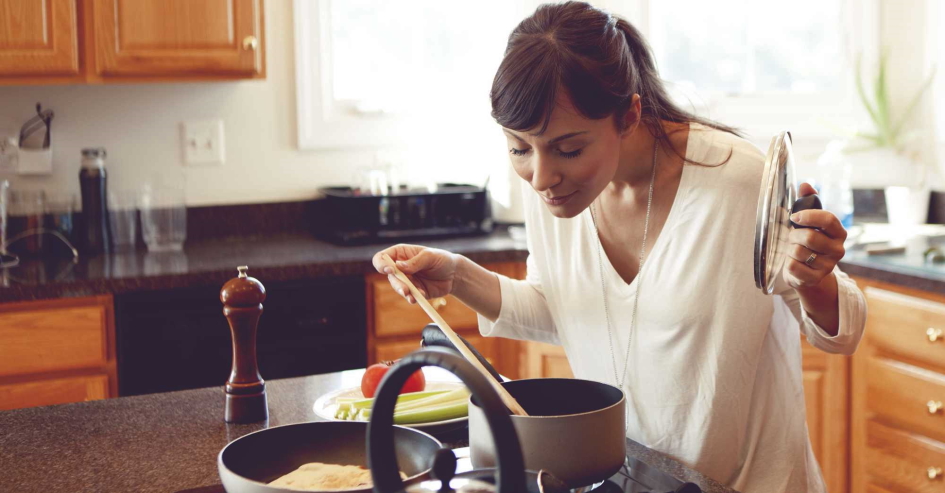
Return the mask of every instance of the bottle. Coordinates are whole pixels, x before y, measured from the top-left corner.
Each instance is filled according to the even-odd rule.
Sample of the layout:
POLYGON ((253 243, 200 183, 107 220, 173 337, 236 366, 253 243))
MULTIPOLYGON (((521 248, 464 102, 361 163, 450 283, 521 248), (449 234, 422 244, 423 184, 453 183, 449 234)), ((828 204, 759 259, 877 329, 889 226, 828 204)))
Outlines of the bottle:
POLYGON ((102 148, 83 148, 82 153, 82 161, 79 176, 84 226, 81 236, 81 245, 86 254, 110 253, 110 234, 107 205, 107 177, 105 167, 106 150, 102 148))
POLYGON ((849 229, 853 223, 854 206, 851 184, 852 167, 850 159, 844 153, 846 143, 842 141, 834 141, 829 143, 825 152, 817 161, 820 186, 818 190, 824 209, 833 213, 845 228, 849 229))

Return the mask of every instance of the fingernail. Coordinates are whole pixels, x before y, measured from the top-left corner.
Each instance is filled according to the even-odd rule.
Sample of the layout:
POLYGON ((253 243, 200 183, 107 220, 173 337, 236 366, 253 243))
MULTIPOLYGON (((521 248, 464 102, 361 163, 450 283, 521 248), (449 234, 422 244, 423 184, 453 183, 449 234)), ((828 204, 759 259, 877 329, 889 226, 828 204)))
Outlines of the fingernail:
POLYGON ((393 270, 389 267, 385 267, 383 271, 384 273, 389 275, 393 274, 393 270))
POLYGON ((798 212, 799 213, 794 213, 790 216, 790 220, 795 222, 799 221, 800 217, 800 213, 798 212))

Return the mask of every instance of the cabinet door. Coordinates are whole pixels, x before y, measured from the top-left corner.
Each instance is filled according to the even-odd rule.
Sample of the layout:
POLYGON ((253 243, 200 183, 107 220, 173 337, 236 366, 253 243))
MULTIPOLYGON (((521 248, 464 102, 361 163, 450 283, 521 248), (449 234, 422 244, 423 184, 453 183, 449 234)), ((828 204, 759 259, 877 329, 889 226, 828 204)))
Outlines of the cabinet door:
POLYGON ((0 0, 0 73, 5 77, 42 76, 60 76, 77 74, 79 69, 76 6, 75 0, 0 0))
POLYGON ((813 451, 820 465, 828 492, 841 492, 848 491, 847 481, 849 458, 849 434, 848 430, 849 414, 848 396, 849 392, 850 361, 848 357, 837 355, 830 355, 811 346, 806 341, 802 341, 803 375, 808 429, 813 451))
POLYGON ((565 353, 562 347, 548 344, 533 342, 524 343, 525 349, 523 378, 573 378, 573 374, 565 353))
POLYGON ((0 410, 4 410, 102 399, 109 397, 109 379, 107 375, 91 375, 64 378, 40 380, 0 385, 0 410))
POLYGON ((94 0, 94 26, 97 73, 104 76, 126 76, 157 77, 178 76, 198 78, 261 76, 264 72, 263 25, 262 0, 94 0))

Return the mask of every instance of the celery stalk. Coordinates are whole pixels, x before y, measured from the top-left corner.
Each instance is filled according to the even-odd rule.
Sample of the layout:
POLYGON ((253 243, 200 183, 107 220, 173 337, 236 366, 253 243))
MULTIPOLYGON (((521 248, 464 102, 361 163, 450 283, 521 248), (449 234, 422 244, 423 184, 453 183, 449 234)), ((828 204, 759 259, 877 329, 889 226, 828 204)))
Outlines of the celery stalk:
MULTIPOLYGON (((446 393, 448 391, 429 391, 425 392, 418 392, 402 394, 397 398, 397 405, 399 405, 403 402, 409 402, 446 393)), ((364 399, 355 400, 351 402, 352 406, 359 409, 363 409, 372 407, 374 402, 374 398, 366 398, 364 399)))
POLYGON ((412 409, 425 408, 432 405, 441 404, 458 400, 468 400, 470 394, 467 388, 464 387, 431 397, 416 400, 399 405, 395 407, 395 413, 412 409))
POLYGON ((468 412, 468 400, 457 400, 450 403, 435 406, 427 408, 427 407, 394 413, 394 423, 400 425, 423 423, 448 420, 467 416, 468 412))

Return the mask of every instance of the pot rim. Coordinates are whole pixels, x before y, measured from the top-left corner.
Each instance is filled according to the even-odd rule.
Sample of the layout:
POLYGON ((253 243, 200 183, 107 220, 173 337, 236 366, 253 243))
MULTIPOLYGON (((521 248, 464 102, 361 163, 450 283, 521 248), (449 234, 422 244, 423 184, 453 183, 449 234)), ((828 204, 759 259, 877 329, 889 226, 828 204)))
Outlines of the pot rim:
MULTIPOLYGON (((598 409, 577 413, 561 415, 545 416, 535 416, 531 415, 527 416, 510 415, 513 421, 517 420, 540 419, 557 419, 574 417, 600 413, 621 405, 626 402, 626 393, 618 387, 607 383, 592 380, 573 378, 532 378, 528 379, 512 380, 508 382, 519 382, 556 380, 574 382, 574 381, 585 382, 606 386, 617 390, 620 394, 620 399, 614 404, 598 409)), ((481 407, 476 404, 473 400, 473 396, 469 396, 469 405, 481 411, 481 407)))
MULTIPOLYGON (((267 483, 248 478, 230 468, 223 460, 223 455, 230 446, 247 437, 270 430, 281 428, 298 426, 327 424, 347 426, 348 425, 362 425, 366 428, 369 422, 362 422, 352 421, 348 422, 330 421, 305 421, 307 422, 292 423, 266 428, 249 433, 229 442, 217 455, 217 459, 218 466, 223 468, 230 473, 238 477, 242 480, 257 485, 278 490, 291 491, 291 490, 271 485, 267 483)), ((394 425, 395 428, 402 428, 423 435, 432 440, 442 449, 443 445, 440 441, 431 435, 423 431, 399 425, 394 425)), ((430 473, 431 469, 430 467, 404 480, 406 485, 408 481, 414 481, 426 474, 430 473)), ((364 490, 364 488, 353 488, 355 489, 333 490, 329 491, 343 493, 356 493, 364 490)))

